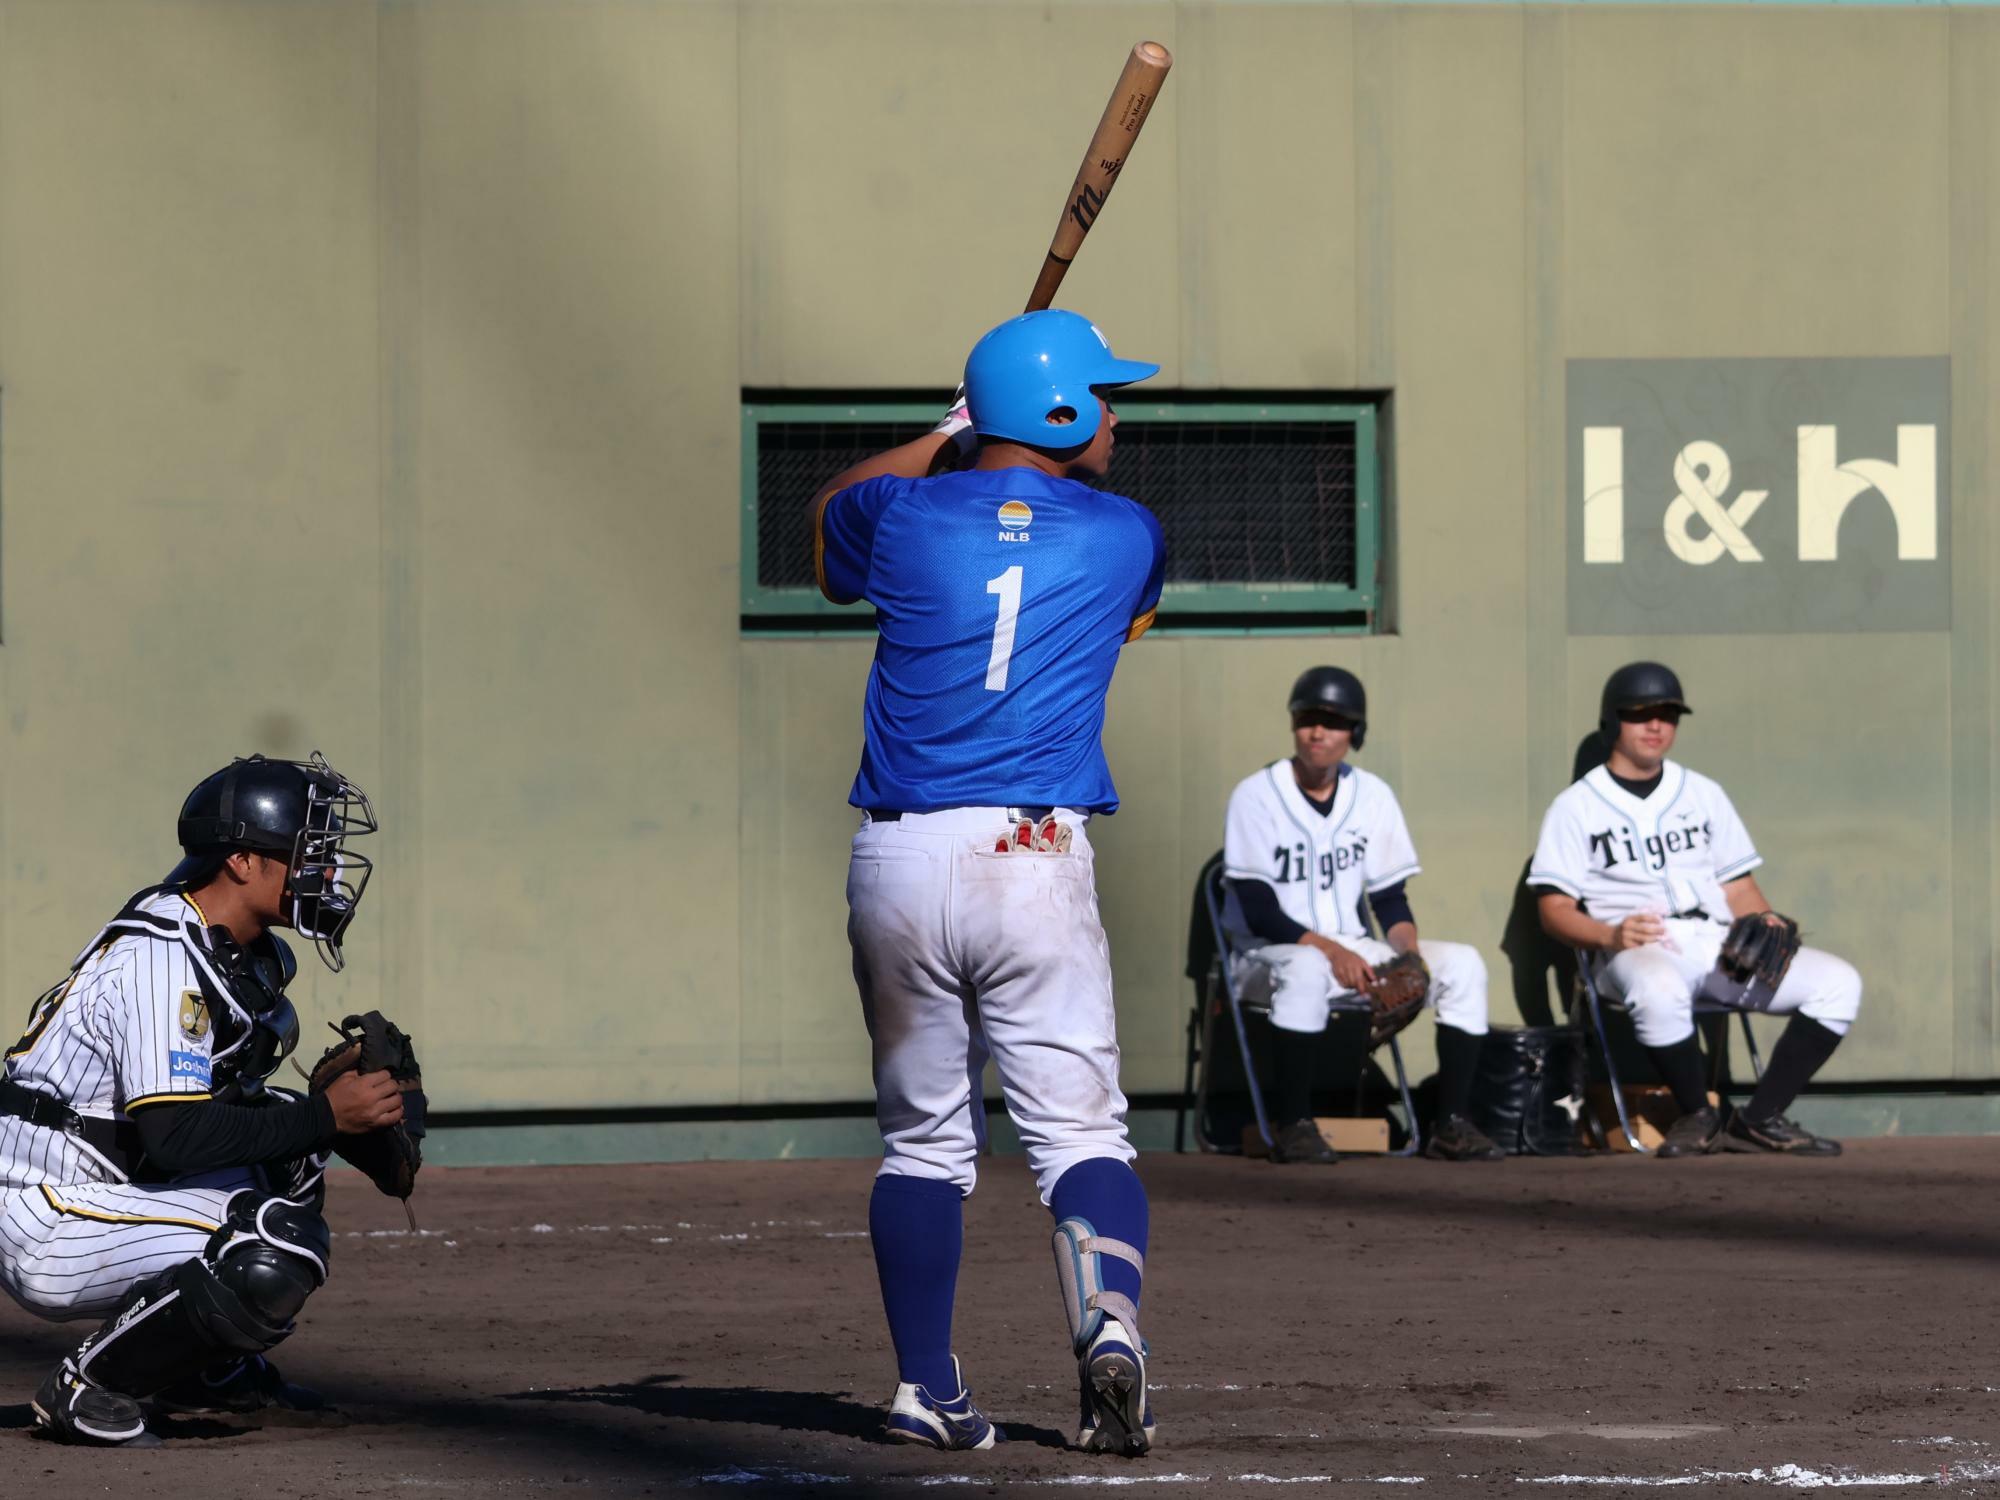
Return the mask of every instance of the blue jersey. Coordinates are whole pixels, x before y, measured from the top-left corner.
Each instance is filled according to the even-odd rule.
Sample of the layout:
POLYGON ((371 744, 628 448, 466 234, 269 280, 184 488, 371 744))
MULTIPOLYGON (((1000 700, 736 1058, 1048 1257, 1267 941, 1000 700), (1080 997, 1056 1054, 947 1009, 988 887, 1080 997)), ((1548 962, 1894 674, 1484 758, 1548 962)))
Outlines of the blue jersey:
POLYGON ((863 756, 849 801, 860 807, 916 811, 962 806, 1048 805, 1110 813, 1118 804, 1101 743, 1106 696, 1120 648, 1150 626, 1164 580, 1164 540, 1156 517, 1133 500, 1029 468, 1015 467, 911 479, 886 476, 862 481, 832 496, 817 519, 815 551, 820 588, 836 604, 868 600, 877 609, 879 640, 865 696, 863 756))

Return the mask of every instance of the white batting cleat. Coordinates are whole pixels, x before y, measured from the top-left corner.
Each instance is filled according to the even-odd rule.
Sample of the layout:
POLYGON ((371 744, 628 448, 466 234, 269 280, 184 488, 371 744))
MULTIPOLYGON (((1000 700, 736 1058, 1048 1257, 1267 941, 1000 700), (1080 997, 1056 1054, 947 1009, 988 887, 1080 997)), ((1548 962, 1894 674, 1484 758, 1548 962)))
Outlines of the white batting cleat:
POLYGON ((1004 1431, 978 1411, 964 1383, 958 1361, 953 1355, 953 1374, 959 1388, 955 1396, 941 1401, 925 1387, 907 1382, 898 1385, 885 1426, 887 1441, 925 1446, 945 1451, 990 1449, 1007 1439, 1004 1431))
POLYGON ((1146 1387, 1144 1342, 1131 1335, 1117 1319, 1107 1318, 1079 1361, 1082 1415, 1075 1446, 1089 1452, 1107 1452, 1134 1458, 1148 1453, 1156 1438, 1156 1429, 1146 1387))

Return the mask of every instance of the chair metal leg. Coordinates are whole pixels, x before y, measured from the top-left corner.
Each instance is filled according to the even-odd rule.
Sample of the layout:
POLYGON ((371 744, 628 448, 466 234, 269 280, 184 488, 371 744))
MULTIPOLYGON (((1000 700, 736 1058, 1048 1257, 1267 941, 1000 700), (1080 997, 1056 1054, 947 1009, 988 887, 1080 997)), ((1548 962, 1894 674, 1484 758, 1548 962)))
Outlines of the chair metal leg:
POLYGON ((1213 1055, 1216 1001, 1212 989, 1204 1001, 1201 1016, 1200 1062, 1197 1074, 1194 1113, 1198 1147, 1203 1152, 1214 1152, 1220 1150, 1212 1138, 1208 1110, 1210 1071, 1213 1055))
POLYGON ((1176 1114, 1174 1145, 1175 1154, 1184 1154, 1186 1125, 1191 1100, 1194 1095, 1197 1065, 1200 1057, 1202 1024, 1203 1014, 1207 1007, 1207 993, 1205 984, 1196 983, 1197 999, 1195 1008, 1190 1012, 1187 1024, 1186 1053, 1183 1088, 1180 1094, 1176 1114))
POLYGON ((1389 1044, 1402 1108, 1407 1128, 1407 1146, 1392 1154, 1405 1157, 1416 1155, 1422 1147, 1421 1130, 1407 1078, 1399 1037, 1390 1037, 1389 1044))
POLYGON ((1750 1014, 1746 1011, 1738 1013, 1753 1071, 1753 1082, 1761 1082, 1762 1071, 1763 1067, 1760 1050, 1751 1023, 1750 1014))
POLYGON ((1240 1005, 1233 993, 1229 992, 1225 980, 1225 992, 1236 1035, 1254 1117, 1261 1137, 1268 1149, 1275 1144, 1255 1066, 1240 1005))
POLYGON ((1641 1141, 1632 1126, 1610 1049, 1600 1001, 1594 983, 1585 979, 1585 999, 1606 1071, 1607 1079, 1620 1127, 1631 1149, 1638 1154, 1653 1154, 1641 1141))

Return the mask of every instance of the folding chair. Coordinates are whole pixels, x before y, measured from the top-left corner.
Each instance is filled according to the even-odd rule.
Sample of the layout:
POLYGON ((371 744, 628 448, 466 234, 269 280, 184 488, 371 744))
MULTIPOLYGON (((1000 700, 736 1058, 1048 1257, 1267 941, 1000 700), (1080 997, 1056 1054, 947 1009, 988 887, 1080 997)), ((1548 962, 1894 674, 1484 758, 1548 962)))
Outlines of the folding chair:
MULTIPOLYGON (((1204 864, 1198 880, 1198 910, 1205 912, 1214 955, 1205 972, 1194 975, 1197 995, 1196 1010, 1190 1018, 1187 1073, 1176 1133, 1176 1151, 1182 1149, 1188 1098, 1192 1097, 1199 1141, 1203 1150, 1217 1150, 1202 1127, 1208 1116, 1209 1083, 1218 1016, 1227 1013, 1242 1063, 1255 1124, 1267 1148, 1275 1141, 1244 1018, 1248 1009, 1268 1014, 1268 1007, 1243 1002, 1233 968, 1233 956, 1224 918, 1223 856, 1219 851, 1204 864)), ((1391 1155, 1412 1156, 1421 1148, 1420 1130, 1398 1038, 1392 1036, 1386 1044, 1390 1050, 1407 1138, 1405 1146, 1391 1155)), ((1336 996, 1332 1008, 1335 1013, 1372 1014, 1372 1004, 1364 995, 1336 996)), ((1362 1099, 1362 1079, 1357 1079, 1356 1112, 1362 1099)))
MULTIPOLYGON (((1623 1001, 1604 999, 1595 983, 1590 953, 1579 948, 1574 951, 1576 966, 1576 993, 1582 997, 1605 1071, 1619 1125, 1632 1151, 1652 1155, 1651 1149, 1642 1144, 1632 1125, 1605 1024, 1604 1013, 1609 1008, 1630 1014, 1623 1001)), ((1761 1055, 1747 1009, 1725 1006, 1698 994, 1694 1004, 1694 1015, 1698 1018, 1734 1015, 1739 1018, 1753 1070, 1753 1079, 1761 1079, 1762 1065, 1761 1055)), ((1725 1030, 1712 1047, 1711 1080, 1719 1079, 1727 1039, 1725 1030)))

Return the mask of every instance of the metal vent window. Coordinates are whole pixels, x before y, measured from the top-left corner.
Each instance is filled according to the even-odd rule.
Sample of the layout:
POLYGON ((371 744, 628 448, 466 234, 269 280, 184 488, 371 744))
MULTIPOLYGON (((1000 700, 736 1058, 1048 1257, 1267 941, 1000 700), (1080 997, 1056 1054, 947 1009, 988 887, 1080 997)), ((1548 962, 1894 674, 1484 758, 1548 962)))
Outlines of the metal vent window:
MULTIPOLYGON (((1376 407, 1351 403, 1204 400, 1119 403, 1118 450, 1108 486, 1143 501, 1158 515, 1167 539, 1168 574, 1158 622, 1163 629, 1292 627, 1369 628, 1378 609, 1381 514, 1376 407)), ((807 502, 820 484, 853 461, 928 432, 936 417, 933 404, 789 400, 746 403, 743 409, 743 619, 748 628, 867 626, 871 610, 832 606, 816 593, 807 502)))

